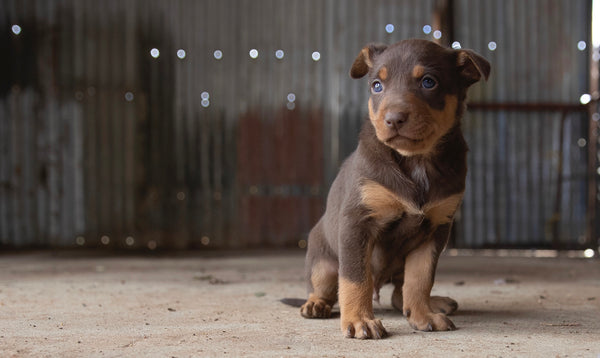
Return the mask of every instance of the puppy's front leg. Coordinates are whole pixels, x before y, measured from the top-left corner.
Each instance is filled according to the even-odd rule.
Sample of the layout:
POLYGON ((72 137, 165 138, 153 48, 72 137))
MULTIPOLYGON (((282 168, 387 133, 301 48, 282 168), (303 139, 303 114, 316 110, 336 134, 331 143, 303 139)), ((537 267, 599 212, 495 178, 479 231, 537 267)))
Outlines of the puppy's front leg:
POLYGON ((387 333, 380 320, 374 317, 372 301, 373 291, 373 281, 370 269, 370 262, 373 242, 368 235, 362 235, 363 231, 359 230, 344 230, 347 236, 343 236, 340 243, 339 276, 339 301, 341 316, 341 331, 348 338, 360 338, 365 339, 369 338, 378 339, 385 337, 387 333))
POLYGON ((430 295, 434 280, 437 262, 448 236, 450 225, 446 224, 439 227, 429 239, 407 255, 405 263, 405 271, 403 291, 403 309, 409 323, 413 329, 425 331, 435 331, 454 330, 456 326, 442 313, 434 313, 431 308, 430 303, 430 295))

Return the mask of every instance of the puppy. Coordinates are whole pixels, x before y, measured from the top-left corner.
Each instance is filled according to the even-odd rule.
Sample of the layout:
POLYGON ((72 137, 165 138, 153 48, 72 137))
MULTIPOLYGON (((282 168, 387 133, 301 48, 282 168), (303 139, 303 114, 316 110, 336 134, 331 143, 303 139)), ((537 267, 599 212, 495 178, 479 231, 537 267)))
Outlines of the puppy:
POLYGON ((339 300, 342 333, 349 338, 383 338, 387 333, 380 320, 374 317, 372 301, 379 298, 379 290, 386 282, 395 285, 391 303, 406 316, 411 327, 424 331, 454 330, 456 326, 445 316, 457 310, 458 304, 451 298, 430 296, 438 259, 448 240, 453 218, 462 198, 465 187, 467 146, 461 132, 460 119, 465 109, 466 92, 469 86, 490 75, 490 65, 486 60, 472 51, 447 49, 429 41, 412 39, 389 45, 368 45, 357 55, 350 72, 351 77, 357 79, 367 75, 371 93, 368 101, 369 119, 362 127, 357 148, 344 162, 330 189, 325 213, 309 234, 306 262, 309 296, 301 309, 301 315, 307 318, 325 318, 331 316, 331 307, 339 300))

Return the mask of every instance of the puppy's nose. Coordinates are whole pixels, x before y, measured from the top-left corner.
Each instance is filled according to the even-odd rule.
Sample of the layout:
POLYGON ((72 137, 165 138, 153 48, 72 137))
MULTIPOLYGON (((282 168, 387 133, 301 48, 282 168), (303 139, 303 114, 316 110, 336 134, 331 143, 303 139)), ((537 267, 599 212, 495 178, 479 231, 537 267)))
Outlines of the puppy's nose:
POLYGON ((407 121, 408 117, 408 113, 402 112, 387 112, 384 117, 384 122, 386 126, 392 128, 403 123, 407 121))

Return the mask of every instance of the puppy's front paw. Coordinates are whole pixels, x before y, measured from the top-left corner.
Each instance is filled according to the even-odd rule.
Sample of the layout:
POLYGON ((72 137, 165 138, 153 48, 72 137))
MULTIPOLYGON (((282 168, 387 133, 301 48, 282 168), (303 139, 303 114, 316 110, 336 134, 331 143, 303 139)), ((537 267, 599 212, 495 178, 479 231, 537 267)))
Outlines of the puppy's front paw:
POLYGON ((326 302, 326 301, 311 294, 309 298, 304 305, 301 306, 301 315, 306 318, 327 318, 331 317, 331 312, 332 306, 326 302))
POLYGON ((416 330, 425 331, 444 331, 455 330, 456 328, 452 321, 448 319, 446 315, 442 313, 435 313, 431 312, 423 314, 419 314, 411 313, 409 309, 405 314, 411 327, 416 330))
POLYGON ((342 319, 341 324, 341 328, 343 335, 347 338, 372 339, 379 339, 383 338, 387 336, 387 332, 379 319, 374 319, 362 318, 364 319, 346 320, 342 319))

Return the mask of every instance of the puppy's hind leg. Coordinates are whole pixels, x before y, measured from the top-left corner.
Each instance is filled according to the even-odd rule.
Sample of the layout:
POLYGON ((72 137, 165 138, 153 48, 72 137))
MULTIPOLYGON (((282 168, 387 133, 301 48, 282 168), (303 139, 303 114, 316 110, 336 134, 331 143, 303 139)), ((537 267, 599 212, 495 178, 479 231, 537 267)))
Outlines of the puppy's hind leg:
POLYGON ((337 267, 335 263, 329 260, 321 260, 312 267, 312 273, 310 279, 313 290, 309 294, 308 300, 301 308, 301 315, 306 318, 327 318, 331 317, 331 309, 337 300, 337 284, 338 278, 337 267))
POLYGON ((301 307, 301 315, 306 318, 327 318, 331 317, 331 308, 337 302, 338 280, 338 262, 330 256, 323 254, 327 251, 323 246, 325 242, 319 222, 312 231, 309 237, 308 248, 306 260, 306 267, 309 290, 309 296, 307 300, 301 307))
POLYGON ((402 289, 404 281, 404 272, 395 275, 392 280, 392 284, 394 285, 394 289, 392 295, 391 302, 393 307, 397 310, 403 312, 403 296, 402 289))

